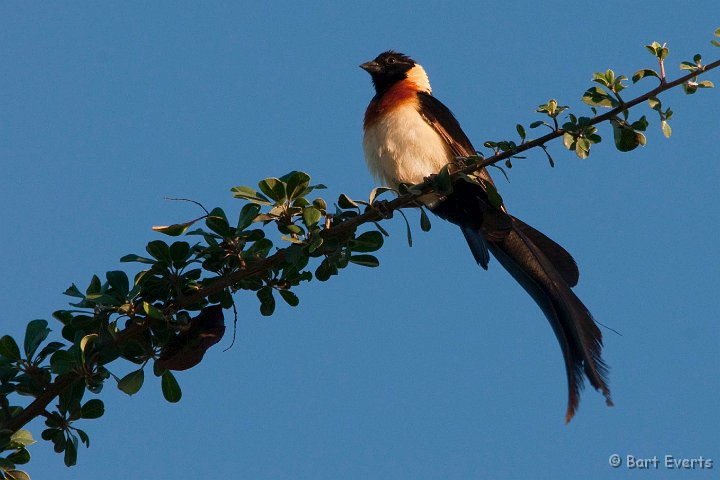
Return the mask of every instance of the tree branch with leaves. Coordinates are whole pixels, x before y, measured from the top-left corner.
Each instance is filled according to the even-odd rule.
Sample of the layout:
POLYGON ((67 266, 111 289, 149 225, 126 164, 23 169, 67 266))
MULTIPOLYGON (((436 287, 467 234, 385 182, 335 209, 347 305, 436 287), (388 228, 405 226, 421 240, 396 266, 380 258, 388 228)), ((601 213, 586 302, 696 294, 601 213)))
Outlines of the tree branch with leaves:
MULTIPOLYGON (((86 392, 97 395, 112 377, 121 391, 131 396, 143 387, 147 367, 160 379, 162 393, 169 402, 178 402, 183 394, 172 371, 186 370, 199 364, 207 350, 220 341, 226 331, 223 310, 234 309, 234 294, 240 291, 255 293, 263 316, 273 315, 277 296, 293 308, 300 303, 293 289, 304 281, 326 281, 351 264, 377 268, 379 261, 372 253, 381 249, 388 234, 381 224, 398 212, 406 222, 408 243, 412 243, 412 230, 403 209, 420 208, 420 230, 430 231, 430 220, 417 198, 428 193, 448 194, 459 181, 477 182, 467 175, 492 165, 505 172, 527 150, 542 149, 552 167, 555 163, 547 145, 558 138, 581 159, 587 158, 593 146, 603 141, 596 126, 609 121, 616 149, 625 153, 645 144, 649 122, 645 115, 631 121, 629 112, 645 102, 658 115, 662 134, 670 138, 672 110, 663 106, 658 96, 680 85, 688 95, 714 85, 698 77, 720 66, 720 59, 704 65, 700 54, 680 64, 680 70, 689 72, 671 81, 665 77, 668 48, 655 42, 646 46, 657 62, 660 70, 641 68, 631 78, 633 84, 652 77, 659 84, 631 100, 624 100, 627 78, 610 70, 593 74, 593 85, 581 98, 591 109, 593 116, 577 116, 553 99, 535 109, 542 119, 531 123, 529 129, 548 128, 547 134, 528 140, 526 127, 517 124, 518 140, 485 141, 489 153, 457 160, 419 185, 402 185, 393 200, 377 199, 391 188, 375 187, 366 201, 353 200, 343 193, 331 207, 316 193, 326 187, 312 183, 309 174, 295 171, 278 178, 263 179, 256 188, 241 186, 232 188, 233 197, 246 202, 237 214, 230 216, 221 208, 205 209, 203 216, 184 223, 152 228, 159 233, 186 239, 169 243, 156 239, 145 246, 146 255, 127 254, 120 261, 143 265, 132 281, 124 271, 108 271, 102 280, 96 274, 82 291, 74 283, 64 293, 75 299, 71 307, 52 313, 61 326, 61 340, 48 341, 51 330, 46 320, 34 320, 28 324, 22 343, 7 335, 0 338, 0 452, 0 479, 30 478, 16 467, 31 460, 27 447, 36 441, 25 426, 38 417, 45 419, 41 439, 52 442, 68 466, 76 464, 79 442, 89 446, 88 434, 76 426, 80 420, 97 419, 104 414, 104 403, 98 398, 84 400, 86 392), (122 359, 138 366, 120 379, 111 372, 110 365, 122 359), (268 237, 275 229, 286 246, 280 248, 268 237), (21 397, 30 399, 23 407, 21 397)), ((491 201, 499 208, 503 200, 491 184, 486 185, 491 201)), ((711 43, 720 48, 720 28, 711 43)))

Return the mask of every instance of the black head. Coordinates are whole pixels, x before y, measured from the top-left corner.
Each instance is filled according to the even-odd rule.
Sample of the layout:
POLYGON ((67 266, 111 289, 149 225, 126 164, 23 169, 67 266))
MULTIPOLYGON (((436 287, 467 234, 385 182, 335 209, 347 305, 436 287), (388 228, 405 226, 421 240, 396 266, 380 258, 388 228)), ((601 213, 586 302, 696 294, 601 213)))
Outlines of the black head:
POLYGON ((406 55, 391 50, 380 54, 373 60, 362 64, 359 66, 370 74, 377 93, 382 93, 394 84, 399 81, 407 78, 407 72, 415 66, 416 62, 406 55))

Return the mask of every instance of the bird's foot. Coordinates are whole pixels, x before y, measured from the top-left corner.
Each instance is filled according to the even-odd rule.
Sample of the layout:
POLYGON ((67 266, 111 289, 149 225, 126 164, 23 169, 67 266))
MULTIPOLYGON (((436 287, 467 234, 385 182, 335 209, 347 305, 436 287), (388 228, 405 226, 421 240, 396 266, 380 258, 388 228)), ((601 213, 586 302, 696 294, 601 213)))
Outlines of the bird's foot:
POLYGON ((390 205, 390 202, 386 200, 377 200, 372 203, 371 207, 380 215, 381 215, 383 219, 389 219, 393 217, 393 209, 390 205))

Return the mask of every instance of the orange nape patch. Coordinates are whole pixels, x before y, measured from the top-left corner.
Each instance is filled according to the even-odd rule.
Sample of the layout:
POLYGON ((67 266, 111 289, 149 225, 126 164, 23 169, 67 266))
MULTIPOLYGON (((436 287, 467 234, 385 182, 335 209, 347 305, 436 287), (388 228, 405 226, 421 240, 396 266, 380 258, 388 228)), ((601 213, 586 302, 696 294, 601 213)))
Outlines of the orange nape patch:
POLYGON ((409 104, 413 104, 419 107, 419 101, 417 95, 419 89, 416 83, 409 79, 405 79, 395 84, 389 89, 379 98, 374 98, 370 103, 366 111, 364 119, 364 129, 368 129, 383 115, 401 106, 406 106, 409 104))

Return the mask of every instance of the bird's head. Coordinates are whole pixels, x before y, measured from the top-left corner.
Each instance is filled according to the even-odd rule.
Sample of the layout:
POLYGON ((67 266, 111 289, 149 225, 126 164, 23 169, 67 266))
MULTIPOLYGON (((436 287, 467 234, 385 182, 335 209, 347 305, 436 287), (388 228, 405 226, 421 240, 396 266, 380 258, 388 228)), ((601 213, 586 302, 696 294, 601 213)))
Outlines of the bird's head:
POLYGON ((416 84, 419 89, 429 92, 430 88, 424 69, 407 55, 390 50, 382 53, 372 60, 359 66, 370 74, 377 93, 381 94, 397 83, 406 79, 409 79, 416 84))

